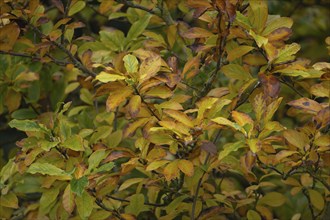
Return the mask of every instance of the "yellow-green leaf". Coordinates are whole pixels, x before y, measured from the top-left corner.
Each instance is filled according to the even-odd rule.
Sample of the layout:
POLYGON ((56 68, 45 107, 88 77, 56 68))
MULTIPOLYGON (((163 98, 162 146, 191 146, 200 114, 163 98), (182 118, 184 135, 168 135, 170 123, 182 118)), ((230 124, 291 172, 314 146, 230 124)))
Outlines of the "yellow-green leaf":
POLYGON ((296 131, 297 130, 287 130, 283 132, 283 134, 284 138, 291 144, 296 147, 300 149, 303 149, 304 146, 309 143, 309 139, 308 138, 304 133, 296 131))
POLYGON ((178 164, 178 168, 185 174, 190 177, 193 176, 194 172, 194 166, 192 162, 188 160, 182 159, 180 160, 179 160, 178 164))
POLYGON ((192 120, 184 113, 183 112, 169 109, 165 109, 167 110, 164 110, 164 113, 168 115, 178 121, 191 128, 194 127, 194 124, 192 120))
POLYGON ((161 160, 157 161, 154 161, 149 164, 146 169, 146 171, 150 171, 158 169, 160 167, 161 167, 166 164, 170 162, 169 160, 161 160))
POLYGON ((262 32, 262 36, 266 36, 273 32, 274 31, 278 29, 283 27, 290 28, 292 27, 293 21, 291 18, 285 17, 281 17, 273 19, 272 20, 268 22, 266 27, 265 28, 262 32))
POLYGON ((82 10, 85 6, 86 5, 85 1, 78 1, 71 6, 70 7, 68 14, 68 16, 71 16, 77 13, 82 10))
POLYGON ((323 196, 317 191, 312 189, 308 189, 310 199, 313 206, 319 210, 323 210, 324 208, 325 203, 324 200, 323 196))
POLYGON ((82 194, 82 196, 81 197, 77 196, 75 199, 76 204, 78 213, 81 219, 88 219, 88 218, 91 214, 93 209, 95 198, 92 196, 85 190, 82 194))
POLYGON ((272 207, 278 207, 282 205, 286 202, 286 198, 283 194, 276 192, 269 192, 263 197, 259 199, 258 204, 265 204, 272 207))
POLYGON ((68 136, 68 140, 67 138, 62 145, 64 147, 70 149, 74 151, 84 151, 85 149, 83 145, 83 139, 78 135, 73 135, 69 137, 68 136))
POLYGON ((128 107, 128 112, 132 118, 136 118, 139 112, 140 112, 141 106, 141 97, 138 95, 134 95, 129 101, 129 103, 127 107, 128 107))
POLYGON ((166 86, 158 86, 151 88, 151 89, 144 93, 144 95, 154 97, 158 97, 164 99, 171 97, 173 94, 173 92, 166 86))
POLYGON ((138 66, 139 64, 137 59, 134 55, 128 54, 129 55, 125 55, 123 59, 125 68, 128 73, 136 73, 138 70, 138 66))
POLYGON ((171 180, 176 178, 179 177, 178 160, 174 160, 176 161, 173 161, 166 166, 163 172, 164 175, 167 181, 171 181, 171 180))
POLYGON ((68 176, 68 174, 63 170, 51 164, 47 163, 43 163, 35 162, 28 168, 27 173, 35 174, 38 173, 45 175, 56 176, 68 176))
POLYGON ((247 213, 247 219, 250 220, 260 220, 262 219, 258 212, 257 212, 253 210, 249 210, 247 213))
POLYGON ((241 46, 231 49, 233 50, 228 51, 227 61, 228 59, 228 61, 232 61, 236 59, 241 57, 249 52, 254 49, 254 47, 248 46, 247 46, 243 45, 245 46, 241 46))
POLYGON ((96 77, 96 79, 100 81, 101 82, 105 83, 110 82, 121 80, 124 80, 125 78, 124 76, 115 74, 109 73, 103 71, 99 73, 96 77))
POLYGON ((250 0, 249 3, 252 10, 252 15, 249 15, 250 21, 251 23, 255 28, 258 34, 259 33, 264 29, 268 16, 268 10, 267 1, 263 0, 250 0))
POLYGON ((150 57, 146 58, 141 64, 139 72, 140 78, 139 82, 141 83, 149 79, 157 74, 160 69, 161 65, 161 57, 157 54, 153 53, 150 57))
POLYGON ((0 205, 6 207, 17 209, 18 207, 18 199, 16 195, 12 192, 11 191, 6 194, 1 194, 0 201, 0 205))

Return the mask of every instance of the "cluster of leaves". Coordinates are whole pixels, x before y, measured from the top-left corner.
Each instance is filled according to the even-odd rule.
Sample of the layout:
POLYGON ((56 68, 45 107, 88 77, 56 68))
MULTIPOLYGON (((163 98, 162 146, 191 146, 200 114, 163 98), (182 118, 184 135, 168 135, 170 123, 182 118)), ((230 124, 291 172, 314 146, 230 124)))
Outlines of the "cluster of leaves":
MULTIPOLYGON (((217 219, 316 219, 324 215, 329 200, 330 184, 329 172, 330 158, 329 126, 330 122, 329 94, 330 64, 325 62, 311 64, 308 60, 295 57, 300 48, 298 43, 286 43, 291 34, 292 18, 268 14, 267 0, 183 0, 179 1, 163 0, 105 0, 93 1, 71 0, 52 0, 50 6, 37 0, 6 0, 0 2, 0 48, 2 69, 0 73, 0 112, 9 122, 9 126, 25 133, 27 137, 17 142, 18 152, 2 169, 0 175, 1 202, 0 218, 51 219, 217 219), (106 27, 94 34, 87 22, 98 16, 100 21, 124 20, 129 26, 127 33, 113 27, 106 27)), ((325 41, 330 46, 330 37, 325 41)))

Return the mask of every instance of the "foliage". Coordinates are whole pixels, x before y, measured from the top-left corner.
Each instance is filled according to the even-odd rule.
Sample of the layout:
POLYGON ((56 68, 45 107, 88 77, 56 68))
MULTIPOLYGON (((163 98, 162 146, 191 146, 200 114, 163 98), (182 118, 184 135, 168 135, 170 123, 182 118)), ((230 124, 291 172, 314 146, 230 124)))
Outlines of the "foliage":
MULTIPOLYGON (((2 68, 0 74, 0 112, 8 121, 8 126, 25 133, 25 137, 17 143, 18 151, 1 170, 0 177, 1 201, 0 216, 6 219, 246 219, 315 219, 323 217, 329 200, 330 183, 329 172, 330 159, 329 130, 330 119, 329 96, 330 64, 325 62, 314 63, 296 56, 301 46, 297 43, 288 43, 293 23, 291 18, 268 14, 268 3, 263 0, 183 0, 179 1, 161 0, 109 0, 89 1, 75 0, 43 2, 36 0, 6 0, 0 2, 0 58, 2 68)), ((325 41, 330 48, 329 36, 325 41)))

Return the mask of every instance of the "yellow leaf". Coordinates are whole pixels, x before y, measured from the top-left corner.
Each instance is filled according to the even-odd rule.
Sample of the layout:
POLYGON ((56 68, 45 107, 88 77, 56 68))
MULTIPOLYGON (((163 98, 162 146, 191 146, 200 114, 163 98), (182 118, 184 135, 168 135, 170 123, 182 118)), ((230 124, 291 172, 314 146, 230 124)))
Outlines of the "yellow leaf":
POLYGON ((141 118, 136 121, 127 125, 124 129, 123 132, 123 137, 133 136, 136 130, 137 129, 145 125, 149 120, 148 118, 141 118))
POLYGON ((74 194, 71 190, 70 184, 68 184, 64 191, 62 199, 62 203, 63 207, 67 212, 69 214, 71 214, 73 211, 75 207, 74 194))
POLYGON ((194 172, 194 167, 192 162, 188 160, 182 159, 183 160, 179 160, 178 164, 178 168, 185 174, 190 177, 193 176, 194 172))
POLYGON ((309 187, 313 185, 313 178, 309 175, 311 174, 305 173, 301 175, 300 179, 302 186, 307 187, 309 187))
POLYGON ((261 220, 261 218, 258 212, 257 212, 253 210, 249 210, 247 213, 247 220, 261 220))
POLYGON ((141 64, 139 72, 140 78, 139 83, 140 81, 140 84, 149 79, 157 74, 160 69, 161 65, 161 57, 157 54, 152 54, 152 55, 144 60, 141 64))
POLYGON ((251 151, 254 153, 256 153, 260 151, 261 149, 261 141, 257 139, 248 139, 247 141, 246 139, 248 146, 249 146, 251 151))
POLYGON ((283 132, 283 134, 284 138, 291 144, 296 147, 300 149, 303 149, 305 145, 309 143, 309 139, 308 138, 304 133, 293 130, 287 130, 283 132))
POLYGON ((18 199, 16 195, 12 192, 10 191, 9 193, 4 195, 2 193, 0 200, 0 205, 2 206, 16 209, 19 208, 18 205, 18 199))
POLYGON ((226 118, 222 117, 218 117, 213 119, 212 120, 212 121, 220 125, 223 125, 231 127, 235 129, 236 130, 241 130, 241 127, 237 124, 233 122, 232 122, 226 118))
POLYGON ((323 196, 317 191, 312 189, 308 189, 310 199, 313 206, 319 210, 323 210, 324 209, 324 205, 325 205, 323 196))
POLYGON ((197 56, 193 58, 188 60, 183 69, 182 74, 181 72, 181 77, 185 79, 188 79, 194 76, 198 73, 199 69, 200 60, 197 56))
POLYGON ((273 19, 269 22, 268 22, 266 27, 265 28, 262 33, 262 36, 266 36, 273 32, 274 31, 278 29, 283 27, 287 28, 291 28, 293 23, 293 20, 291 18, 285 17, 278 17, 280 18, 273 19))
POLYGON ((260 94, 256 95, 254 99, 252 104, 253 106, 254 111, 256 115, 256 118, 258 122, 261 121, 262 118, 266 109, 266 104, 264 98, 263 100, 263 95, 261 92, 260 94))
POLYGON ((165 160, 160 160, 158 161, 154 161, 149 164, 146 169, 146 171, 150 171, 155 170, 164 165, 170 162, 171 161, 165 160))
POLYGON ((173 94, 173 92, 166 86, 157 86, 150 89, 150 90, 144 93, 144 95, 154 97, 158 97, 164 99, 171 97, 173 94))
POLYGON ((301 48, 299 44, 295 43, 291 43, 293 44, 287 45, 283 48, 279 50, 278 55, 274 62, 275 64, 284 62, 289 61, 294 59, 294 56, 300 49, 301 48))
POLYGON ((178 160, 174 160, 176 161, 173 161, 166 166, 163 173, 164 173, 164 175, 167 181, 171 181, 171 180, 176 178, 179 177, 178 160))
POLYGON ((125 78, 124 76, 115 74, 109 73, 103 71, 99 73, 96 77, 96 79, 100 81, 101 82, 105 83, 110 82, 121 80, 124 80, 125 78))
POLYGON ((267 1, 263 0, 250 0, 249 3, 252 10, 251 9, 251 14, 249 14, 249 18, 252 25, 256 28, 258 34, 262 32, 264 28, 268 18, 268 12, 267 1))
POLYGON ((233 50, 228 51, 227 61, 228 59, 228 61, 232 61, 236 59, 241 57, 249 52, 254 49, 254 47, 248 46, 241 46, 237 47, 232 49, 233 50))
POLYGON ((190 135, 189 131, 190 129, 184 125, 183 124, 172 121, 163 121, 165 120, 157 122, 162 126, 162 127, 167 128, 167 129, 176 133, 179 135, 185 134, 186 135, 190 135))
POLYGON ((1 50, 6 51, 8 51, 12 49, 16 41, 19 36, 20 30, 19 26, 15 23, 11 23, 1 27, 0 28, 0 46, 1 50))
POLYGON ((288 157, 294 154, 296 154, 299 152, 295 151, 281 150, 283 151, 278 152, 275 157, 278 162, 279 162, 283 159, 288 157))
POLYGON ((173 110, 167 109, 168 110, 164 110, 164 113, 168 115, 178 121, 182 123, 191 128, 195 127, 194 126, 194 125, 191 119, 184 113, 180 111, 173 110))
POLYGON ((145 178, 132 178, 127 180, 119 187, 118 191, 122 191, 135 184, 138 183, 143 182, 141 181, 145 180, 145 178))
POLYGON ((141 97, 138 95, 134 95, 130 100, 128 106, 127 105, 128 109, 128 112, 132 118, 136 118, 139 112, 140 112, 141 104, 141 97))
POLYGON ((120 104, 126 100, 126 98, 130 96, 133 92, 133 90, 129 87, 123 87, 121 88, 123 89, 112 92, 111 92, 107 99, 106 103, 107 111, 114 111, 120 104))
POLYGON ((246 124, 252 124, 253 126, 253 121, 249 115, 248 114, 236 111, 232 111, 232 117, 238 125, 242 126, 242 127, 246 124))

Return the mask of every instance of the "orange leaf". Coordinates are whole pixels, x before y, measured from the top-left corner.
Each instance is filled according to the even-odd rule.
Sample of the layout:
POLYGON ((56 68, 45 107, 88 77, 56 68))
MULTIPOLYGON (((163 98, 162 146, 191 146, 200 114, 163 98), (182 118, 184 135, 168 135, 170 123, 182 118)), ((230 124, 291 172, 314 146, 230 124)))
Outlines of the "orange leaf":
POLYGON ((106 102, 107 111, 114 111, 121 103, 125 101, 127 97, 131 95, 133 92, 133 90, 129 87, 122 87, 122 89, 112 92, 108 97, 107 101, 106 102))
POLYGON ((243 127, 246 124, 253 124, 253 121, 249 115, 245 113, 243 113, 236 111, 232 111, 232 116, 236 123, 243 127))
POLYGON ((144 124, 148 122, 149 119, 147 118, 141 118, 134 122, 129 124, 124 128, 123 133, 123 137, 133 136, 135 132, 138 128, 143 126, 144 124))

